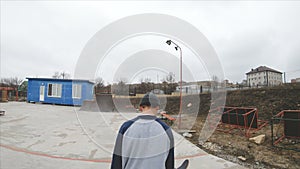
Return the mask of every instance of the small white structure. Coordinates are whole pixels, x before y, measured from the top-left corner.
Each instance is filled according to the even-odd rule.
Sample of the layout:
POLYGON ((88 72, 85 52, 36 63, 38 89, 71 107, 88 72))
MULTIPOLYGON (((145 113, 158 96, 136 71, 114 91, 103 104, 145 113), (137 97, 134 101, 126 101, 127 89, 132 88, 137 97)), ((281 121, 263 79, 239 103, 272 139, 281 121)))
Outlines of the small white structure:
POLYGON ((291 79, 291 83, 300 83, 300 78, 295 78, 297 79, 291 79))
POLYGON ((182 93, 187 94, 198 94, 204 92, 209 92, 211 89, 211 87, 205 86, 194 84, 190 84, 188 85, 184 85, 183 84, 182 89, 179 87, 181 86, 177 86, 176 88, 176 92, 180 92, 180 90, 182 90, 182 93))
POLYGON ((249 87, 266 86, 274 86, 282 84, 282 72, 280 72, 278 71, 265 66, 261 66, 255 69, 251 69, 251 71, 247 73, 246 72, 247 78, 247 83, 249 87))

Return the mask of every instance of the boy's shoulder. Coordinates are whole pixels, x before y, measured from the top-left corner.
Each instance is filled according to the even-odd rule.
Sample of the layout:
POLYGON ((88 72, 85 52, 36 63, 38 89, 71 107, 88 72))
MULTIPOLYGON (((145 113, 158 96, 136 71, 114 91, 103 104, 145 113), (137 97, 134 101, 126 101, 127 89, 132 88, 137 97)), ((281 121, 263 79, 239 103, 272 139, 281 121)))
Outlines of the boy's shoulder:
POLYGON ((138 119, 135 118, 130 120, 129 120, 123 123, 121 127, 120 126, 120 130, 119 133, 124 134, 127 129, 138 119))
POLYGON ((170 126, 169 126, 164 122, 160 119, 158 118, 156 118, 156 121, 166 130, 170 129, 170 126))

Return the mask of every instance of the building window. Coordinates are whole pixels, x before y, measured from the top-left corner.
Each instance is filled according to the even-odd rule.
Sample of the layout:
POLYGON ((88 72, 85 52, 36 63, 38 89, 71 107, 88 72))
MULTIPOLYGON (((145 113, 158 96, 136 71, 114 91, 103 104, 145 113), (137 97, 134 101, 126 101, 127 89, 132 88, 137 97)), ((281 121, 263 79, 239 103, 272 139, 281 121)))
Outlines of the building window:
POLYGON ((73 84, 72 87, 72 98, 81 98, 81 95, 82 85, 78 84, 73 84))
POLYGON ((48 86, 48 96, 51 97, 61 97, 62 89, 62 84, 55 84, 49 83, 48 86))

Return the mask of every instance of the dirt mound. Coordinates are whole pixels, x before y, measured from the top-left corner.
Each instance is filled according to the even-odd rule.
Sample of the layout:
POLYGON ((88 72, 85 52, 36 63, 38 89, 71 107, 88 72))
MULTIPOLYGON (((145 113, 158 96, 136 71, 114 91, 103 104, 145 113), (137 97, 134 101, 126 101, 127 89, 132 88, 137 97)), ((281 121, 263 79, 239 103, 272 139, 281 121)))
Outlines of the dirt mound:
MULTIPOLYGON (((193 127, 197 132, 189 140, 201 148, 215 155, 240 164, 250 168, 265 168, 269 169, 278 168, 287 168, 296 169, 300 168, 300 152, 290 150, 280 149, 272 146, 270 124, 253 135, 266 134, 266 139, 264 143, 260 145, 253 144, 245 136, 215 131, 213 135, 209 138, 208 142, 199 144, 198 139, 208 111, 210 105, 209 101, 201 99, 204 103, 200 105, 197 121, 193 127), (236 157, 241 156, 246 157, 246 161, 241 161, 236 157)), ((270 120, 272 116, 283 110, 300 110, 300 84, 288 84, 290 85, 279 86, 271 88, 265 88, 231 91, 227 92, 226 106, 241 107, 254 107, 258 109, 259 119, 266 120, 270 120)), ((210 99, 209 96, 203 97, 208 94, 202 94, 201 98, 205 98, 210 99)))
POLYGON ((259 118, 263 119, 268 120, 274 115, 283 110, 295 110, 300 109, 300 84, 288 84, 290 85, 281 86, 270 88, 263 88, 257 89, 243 90, 233 91, 227 92, 226 106, 245 107, 256 107, 259 111, 259 118))

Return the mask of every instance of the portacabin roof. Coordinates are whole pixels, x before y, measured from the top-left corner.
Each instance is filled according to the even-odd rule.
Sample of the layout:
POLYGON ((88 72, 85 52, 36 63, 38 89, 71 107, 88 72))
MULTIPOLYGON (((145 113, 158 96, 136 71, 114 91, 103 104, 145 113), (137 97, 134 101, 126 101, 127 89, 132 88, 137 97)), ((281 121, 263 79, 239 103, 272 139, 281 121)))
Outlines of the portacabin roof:
POLYGON ((62 79, 48 78, 32 78, 28 77, 25 79, 32 80, 36 80, 51 81, 59 81, 63 82, 61 81, 65 82, 69 82, 67 81, 72 82, 85 82, 89 83, 94 84, 94 82, 88 80, 80 79, 62 79))
POLYGON ((267 71, 272 72, 278 73, 282 74, 282 72, 280 72, 271 68, 270 68, 266 66, 260 66, 255 69, 251 69, 251 71, 246 73, 246 75, 254 73, 263 72, 267 71))

